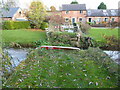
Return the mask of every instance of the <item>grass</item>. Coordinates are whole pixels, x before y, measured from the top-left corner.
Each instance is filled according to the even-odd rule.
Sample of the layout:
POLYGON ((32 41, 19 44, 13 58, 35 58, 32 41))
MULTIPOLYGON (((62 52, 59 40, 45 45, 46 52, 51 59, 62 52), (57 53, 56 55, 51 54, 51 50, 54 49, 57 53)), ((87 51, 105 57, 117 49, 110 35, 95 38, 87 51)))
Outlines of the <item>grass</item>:
POLYGON ((2 33, 2 41, 6 43, 14 42, 19 43, 31 43, 38 40, 45 40, 46 39, 46 35, 45 32, 38 31, 24 30, 25 29, 21 30, 22 29, 18 30, 3 30, 2 33))
POLYGON ((104 40, 103 35, 110 36, 114 35, 115 36, 118 38, 118 29, 110 29, 96 28, 92 28, 89 32, 89 36, 90 36, 94 39, 98 41, 105 41, 105 38, 104 40))
POLYGON ((32 51, 27 60, 23 61, 16 69, 16 70, 12 75, 6 82, 3 86, 3 87, 8 88, 112 88, 117 87, 117 78, 114 74, 110 74, 113 72, 111 71, 117 70, 117 68, 113 68, 114 65, 118 66, 116 64, 112 62, 110 58, 106 56, 107 55, 98 49, 94 49, 90 48, 89 50, 72 51, 56 50, 49 50, 39 49, 32 51), (105 66, 109 65, 109 68, 105 66), (113 69, 114 70, 109 70, 109 69, 113 69))
MULTIPOLYGON (((37 31, 30 30, 26 30, 22 29, 24 30, 3 30, 2 33, 2 41, 8 43, 12 42, 21 43, 29 43, 40 40, 45 40, 46 39, 46 35, 45 32, 37 31)), ((96 28, 92 28, 89 32, 88 36, 90 36, 97 41, 105 41, 105 38, 104 40, 103 35, 105 35, 109 36, 114 35, 118 38, 118 29, 104 29, 96 28)))

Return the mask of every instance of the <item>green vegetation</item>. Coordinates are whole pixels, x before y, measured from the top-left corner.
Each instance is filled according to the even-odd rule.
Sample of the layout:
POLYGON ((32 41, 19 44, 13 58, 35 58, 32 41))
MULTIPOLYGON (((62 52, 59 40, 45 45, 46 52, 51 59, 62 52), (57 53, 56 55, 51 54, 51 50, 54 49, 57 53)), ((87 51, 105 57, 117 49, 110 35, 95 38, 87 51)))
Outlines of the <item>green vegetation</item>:
POLYGON ((99 41, 104 42, 105 40, 106 39, 102 37, 105 35, 106 36, 112 36, 113 35, 118 38, 118 29, 104 29, 100 28, 102 29, 98 28, 92 28, 89 32, 89 36, 90 36, 97 41, 99 41))
POLYGON ((82 50, 75 52, 77 51, 71 50, 73 51, 61 50, 53 50, 37 49, 31 52, 28 57, 27 60, 23 61, 16 69, 16 70, 12 75, 3 85, 4 88, 49 88, 112 88, 117 87, 118 80, 117 73, 118 66, 104 53, 99 49, 90 48, 87 50, 82 50))
POLYGON ((48 23, 44 22, 42 22, 40 29, 45 30, 45 28, 48 28, 48 23))
POLYGON ((41 1, 33 1, 32 3, 31 1, 30 7, 27 14, 29 14, 27 16, 29 19, 32 25, 33 23, 34 27, 35 28, 40 28, 42 23, 45 19, 46 14, 46 10, 45 7, 41 1))
POLYGON ((98 9, 107 9, 106 3, 105 5, 104 2, 101 2, 99 6, 98 5, 98 9))
POLYGON ((28 21, 4 21, 2 27, 2 29, 6 30, 5 29, 9 30, 12 29, 10 30, 17 29, 26 29, 30 28, 30 22, 28 21))
POLYGON ((3 30, 2 33, 2 38, 3 42, 8 43, 14 42, 17 43, 24 43, 22 44, 27 43, 31 43, 37 40, 41 40, 39 39, 44 40, 46 40, 46 33, 44 32, 38 31, 34 31, 22 29, 23 30, 19 29, 21 30, 3 30))

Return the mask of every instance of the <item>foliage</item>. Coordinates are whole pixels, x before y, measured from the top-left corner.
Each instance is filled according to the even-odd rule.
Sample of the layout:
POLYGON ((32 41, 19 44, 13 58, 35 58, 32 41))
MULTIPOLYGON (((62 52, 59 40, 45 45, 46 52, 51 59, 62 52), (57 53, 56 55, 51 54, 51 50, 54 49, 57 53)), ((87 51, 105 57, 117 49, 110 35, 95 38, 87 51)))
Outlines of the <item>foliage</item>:
POLYGON ((103 29, 101 28, 94 28, 93 30, 93 28, 88 32, 90 33, 86 36, 89 36, 93 38, 94 42, 94 46, 96 47, 100 47, 105 50, 118 50, 119 48, 118 41, 119 43, 118 29, 113 28, 115 29, 107 28, 108 29, 104 28, 103 29))
POLYGON ((116 70, 117 71, 118 70, 117 68, 118 66, 104 53, 99 49, 91 48, 87 50, 73 51, 75 50, 51 50, 37 49, 31 52, 28 57, 27 60, 23 61, 16 69, 16 70, 12 75, 6 82, 3 87, 4 88, 113 88, 117 87, 118 79, 116 70))
POLYGON ((117 50, 120 50, 120 43, 119 45, 120 39, 115 37, 114 35, 110 36, 108 36, 104 35, 103 38, 105 38, 107 42, 106 45, 107 46, 111 47, 112 49, 113 47, 117 50))
POLYGON ((0 1, 0 7, 5 8, 3 9, 9 10, 9 8, 13 7, 17 7, 17 4, 15 0, 9 0, 5 1, 7 0, 4 0, 0 1))
POLYGON ((75 0, 70 3, 72 4, 80 4, 75 0))
POLYGON ((56 24, 60 25, 64 23, 64 18, 62 16, 58 15, 53 15, 48 18, 50 18, 50 22, 56 24))
POLYGON ((107 7, 102 1, 98 7, 98 9, 107 9, 107 7))
POLYGON ((34 46, 38 47, 44 45, 51 45, 51 43, 45 40, 38 40, 34 42, 33 41, 34 46))
POLYGON ((44 5, 43 6, 42 2, 38 1, 33 1, 30 6, 30 9, 27 16, 28 16, 29 21, 30 19, 31 24, 35 25, 34 29, 35 28, 40 28, 40 27, 42 23, 45 18, 46 12, 44 5))
POLYGON ((6 0, 8 1, 4 3, 9 7, 17 7, 17 3, 16 0, 6 0))
POLYGON ((28 21, 4 21, 2 27, 2 29, 5 29, 3 30, 8 29, 6 30, 12 29, 10 30, 15 29, 26 29, 30 28, 30 22, 28 21))
POLYGON ((89 24, 85 23, 81 23, 83 22, 79 23, 78 24, 82 32, 86 34, 87 33, 88 33, 91 28, 91 26, 89 24))
POLYGON ((91 38, 89 37, 81 37, 80 40, 78 40, 77 35, 76 33, 61 32, 50 32, 49 35, 49 39, 52 45, 54 45, 59 46, 57 45, 62 46, 69 46, 78 47, 83 49, 87 49, 89 46, 93 46, 93 43, 91 38))
POLYGON ((52 12, 55 12, 56 10, 55 6, 51 6, 50 8, 52 12))
MULTIPOLYGON (((1 74, 2 72, 1 76, 2 74, 2 82, 4 83, 9 77, 12 73, 13 73, 14 69, 12 65, 11 58, 7 52, 2 52, 2 63, 0 63, 2 66, 1 74)), ((14 64, 14 63, 13 62, 13 64, 14 64)))
POLYGON ((42 22, 40 29, 45 30, 45 28, 48 28, 48 23, 46 22, 42 22))

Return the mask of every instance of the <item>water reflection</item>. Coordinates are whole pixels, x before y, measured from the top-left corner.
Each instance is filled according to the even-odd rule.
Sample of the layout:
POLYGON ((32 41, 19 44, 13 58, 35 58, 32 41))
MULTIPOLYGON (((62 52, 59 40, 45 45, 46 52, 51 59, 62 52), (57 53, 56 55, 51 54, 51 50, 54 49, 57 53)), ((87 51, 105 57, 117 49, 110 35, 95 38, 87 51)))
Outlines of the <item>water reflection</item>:
POLYGON ((14 67, 18 66, 20 62, 26 59, 27 57, 28 51, 25 49, 17 49, 12 48, 8 49, 4 49, 4 52, 8 52, 8 53, 11 58, 11 62, 13 66, 14 67))
POLYGON ((120 51, 103 51, 110 56, 112 60, 113 60, 117 63, 120 64, 120 51))

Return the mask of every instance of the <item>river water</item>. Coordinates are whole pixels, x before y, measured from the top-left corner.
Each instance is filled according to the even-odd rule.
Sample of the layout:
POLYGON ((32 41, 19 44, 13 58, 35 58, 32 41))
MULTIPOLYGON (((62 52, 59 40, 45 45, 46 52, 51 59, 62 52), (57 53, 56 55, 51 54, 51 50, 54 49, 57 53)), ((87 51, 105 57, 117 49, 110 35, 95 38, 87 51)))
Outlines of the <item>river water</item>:
POLYGON ((104 51, 109 57, 110 55, 110 58, 118 64, 120 65, 120 51, 104 51))
POLYGON ((28 52, 26 49, 17 49, 12 48, 8 49, 4 49, 5 54, 7 52, 11 58, 11 60, 13 67, 15 67, 19 65, 19 63, 27 58, 28 52))

